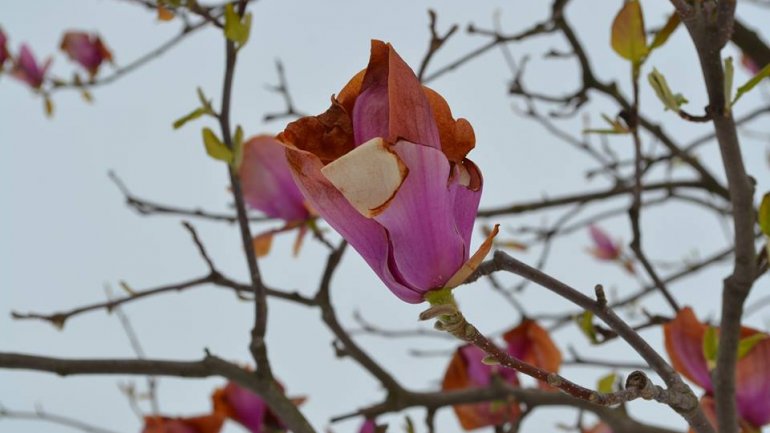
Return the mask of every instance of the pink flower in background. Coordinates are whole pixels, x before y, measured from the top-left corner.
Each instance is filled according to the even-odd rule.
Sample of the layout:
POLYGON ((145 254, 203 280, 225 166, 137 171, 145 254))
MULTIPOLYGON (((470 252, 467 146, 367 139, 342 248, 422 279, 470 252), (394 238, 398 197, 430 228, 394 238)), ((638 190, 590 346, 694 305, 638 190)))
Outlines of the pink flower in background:
MULTIPOLYGON (((747 352, 740 354, 736 370, 736 399, 741 422, 750 425, 756 430, 770 423, 770 360, 770 336, 748 327, 743 327, 741 333, 741 342, 748 341, 753 344, 747 352)), ((690 380, 703 388, 706 394, 704 398, 708 400, 714 393, 709 366, 704 349, 704 340, 709 326, 697 320, 692 308, 681 309, 676 318, 664 326, 665 345, 674 368, 690 380)))
MULTIPOLYGON (((212 396, 214 407, 214 413, 229 418, 238 423, 252 433, 276 433, 286 431, 286 427, 269 408, 266 402, 257 394, 230 381, 225 387, 217 389, 212 396)), ((303 402, 304 398, 291 399, 297 406, 303 402)))
POLYGON ((272 136, 260 135, 247 140, 243 145, 243 157, 238 173, 245 202, 252 208, 260 211, 269 217, 281 219, 288 222, 305 220, 311 216, 305 204, 305 199, 295 183, 288 165, 283 145, 272 136))
POLYGON ((624 255, 621 242, 613 241, 608 234, 598 227, 594 225, 589 225, 589 232, 594 245, 588 250, 592 255, 598 259, 604 261, 613 261, 622 264, 629 273, 635 273, 632 260, 624 255))
POLYGON ((224 421, 224 417, 216 414, 196 417, 182 418, 175 418, 160 416, 146 416, 144 419, 144 425, 142 433, 219 433, 222 427, 224 421))
POLYGON ((372 419, 366 419, 359 429, 359 433, 377 433, 377 426, 376 422, 372 419))
POLYGON ((50 57, 41 65, 38 64, 30 49, 26 44, 22 44, 18 56, 14 59, 14 63, 12 71, 12 75, 16 78, 26 83, 31 87, 38 90, 42 85, 44 81, 46 73, 51 63, 50 57))
POLYGON ((740 60, 741 64, 752 74, 756 74, 760 71, 761 67, 749 56, 744 53, 741 53, 740 60))
MULTIPOLYGON (((507 350, 510 355, 525 362, 550 372, 558 372, 561 365, 562 359, 561 353, 546 330, 540 327, 534 320, 524 319, 519 325, 505 333, 503 337, 507 344, 507 350)), ((538 382, 542 388, 551 389, 551 387, 544 382, 538 382)))
POLYGON ((406 302, 420 303, 428 291, 444 287, 468 260, 473 226, 482 188, 481 172, 465 156, 474 146, 475 140, 472 128, 464 119, 455 120, 443 97, 421 85, 414 73, 390 45, 373 40, 368 68, 355 76, 332 101, 332 106, 320 116, 302 118, 292 123, 277 137, 287 145, 287 156, 298 185, 315 210, 356 249, 391 291, 406 302))
POLYGON ((294 246, 294 255, 298 253, 307 230, 307 223, 312 217, 302 194, 296 185, 287 162, 284 146, 272 136, 260 135, 252 138, 243 143, 243 157, 238 172, 244 199, 249 207, 262 212, 269 217, 283 220, 286 224, 282 227, 261 233, 254 237, 253 242, 257 256, 264 256, 270 251, 273 235, 297 228, 298 234, 294 246))
MULTIPOLYGON (((500 377, 509 384, 515 386, 519 386, 519 381, 516 371, 502 367, 486 365, 482 361, 486 355, 482 350, 475 346, 468 344, 457 349, 446 371, 442 384, 442 390, 446 391, 489 387, 495 375, 500 377)), ((455 405, 453 408, 464 430, 469 430, 489 426, 493 426, 515 421, 521 415, 521 408, 517 402, 511 400, 455 405)))
POLYGON ((112 61, 112 54, 102 41, 98 35, 79 31, 68 31, 64 35, 60 44, 60 48, 71 60, 76 62, 89 72, 90 76, 93 77, 98 73, 99 68, 104 61, 112 61))
POLYGON ((0 67, 1 69, 4 63, 9 57, 9 53, 7 47, 7 38, 1 27, 0 27, 0 67))

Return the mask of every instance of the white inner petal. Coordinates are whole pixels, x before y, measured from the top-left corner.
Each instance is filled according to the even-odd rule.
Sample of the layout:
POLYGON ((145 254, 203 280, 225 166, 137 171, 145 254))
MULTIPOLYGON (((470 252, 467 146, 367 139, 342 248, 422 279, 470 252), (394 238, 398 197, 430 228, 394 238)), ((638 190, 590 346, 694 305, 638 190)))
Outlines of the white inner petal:
POLYGON ((320 172, 338 189, 354 208, 367 218, 371 218, 382 212, 390 200, 394 197, 407 175, 408 169, 396 154, 391 151, 380 137, 369 140, 326 166, 320 172))

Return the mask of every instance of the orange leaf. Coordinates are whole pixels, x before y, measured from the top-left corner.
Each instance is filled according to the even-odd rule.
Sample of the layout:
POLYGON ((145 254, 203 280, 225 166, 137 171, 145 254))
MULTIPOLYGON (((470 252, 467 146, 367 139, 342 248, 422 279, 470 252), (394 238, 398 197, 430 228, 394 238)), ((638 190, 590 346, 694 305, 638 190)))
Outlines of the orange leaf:
POLYGON ((252 239, 252 243, 257 257, 263 257, 270 253, 274 233, 270 230, 269 232, 263 233, 256 236, 252 239))
POLYGON ((175 15, 172 11, 160 4, 158 4, 157 7, 157 19, 164 22, 172 20, 175 16, 175 15))

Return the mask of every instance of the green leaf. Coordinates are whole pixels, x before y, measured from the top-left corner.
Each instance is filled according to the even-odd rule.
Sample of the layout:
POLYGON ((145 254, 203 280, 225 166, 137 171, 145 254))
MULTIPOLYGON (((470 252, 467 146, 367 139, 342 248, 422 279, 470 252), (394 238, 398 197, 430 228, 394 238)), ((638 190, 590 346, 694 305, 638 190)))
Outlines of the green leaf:
POLYGON ((204 128, 202 131, 202 135, 206 151, 210 157, 229 163, 231 163, 233 159, 233 152, 223 143, 219 139, 210 128, 204 128))
POLYGON ((405 423, 404 428, 406 433, 415 433, 416 431, 415 427, 413 422, 409 416, 405 416, 405 423))
POLYGON ((729 111, 730 105, 731 107, 732 93, 734 70, 733 61, 732 57, 729 57, 724 60, 724 83, 725 105, 725 109, 729 111))
POLYGON ((670 36, 678 27, 681 21, 677 12, 673 12, 664 26, 655 35, 650 45, 650 51, 663 45, 668 40, 670 36))
POLYGON ((623 123, 617 118, 613 120, 608 116, 606 114, 602 114, 602 118, 610 125, 611 129, 584 129, 583 132, 585 134, 589 133, 602 134, 627 134, 630 132, 627 126, 623 123))
POLYGON ((228 3, 225 7, 224 17, 225 21, 224 32, 226 37, 237 44, 239 48, 246 44, 250 34, 251 22, 251 15, 249 12, 242 18, 235 10, 232 3, 228 3))
POLYGON ((240 125, 238 125, 234 134, 233 141, 234 152, 233 163, 233 167, 236 171, 240 167, 243 157, 243 138, 244 134, 243 130, 240 125))
POLYGON ((580 329, 588 338, 591 343, 594 344, 598 343, 597 335, 593 323, 593 313, 589 311, 585 311, 585 312, 577 316, 576 319, 578 325, 580 329))
POLYGON ((744 338, 739 341, 738 350, 738 358, 739 360, 746 356, 757 344, 764 340, 768 338, 768 335, 763 333, 757 333, 750 336, 744 338))
POLYGON ((758 212, 758 223, 762 231, 765 235, 770 237, 770 191, 763 196, 758 212))
POLYGON ((649 49, 646 44, 646 39, 644 21, 641 6, 637 0, 630 0, 625 3, 623 7, 616 16, 613 22, 611 32, 611 43, 612 47, 617 54, 630 61, 635 65, 639 65, 648 53, 649 49))
POLYGON ((203 107, 199 107, 187 114, 176 120, 172 125, 175 130, 180 128, 190 121, 194 120, 208 113, 207 109, 203 107))
POLYGON ((667 110, 671 110, 679 113, 679 107, 688 102, 684 96, 678 93, 673 95, 673 93, 668 85, 664 75, 659 72, 655 67, 648 75, 648 80, 659 99, 664 105, 667 110))
POLYGON ((597 390, 602 393, 610 393, 614 392, 614 388, 618 378, 617 374, 611 373, 605 376, 604 376, 598 380, 597 385, 597 390))
POLYGON ((715 327, 709 326, 706 330, 703 338, 702 349, 704 357, 707 363, 707 366, 710 371, 716 367, 716 361, 719 343, 719 337, 715 327))
POLYGON ((749 91, 754 88, 757 84, 765 78, 770 76, 770 64, 767 64, 753 77, 749 80, 743 85, 738 88, 736 92, 735 98, 732 102, 733 106, 743 94, 749 91))

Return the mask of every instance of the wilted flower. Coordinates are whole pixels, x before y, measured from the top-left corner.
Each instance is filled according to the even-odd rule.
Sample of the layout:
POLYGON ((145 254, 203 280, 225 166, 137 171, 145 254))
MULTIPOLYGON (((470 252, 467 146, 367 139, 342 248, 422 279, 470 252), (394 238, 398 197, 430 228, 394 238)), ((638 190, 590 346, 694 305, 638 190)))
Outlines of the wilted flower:
POLYGON ((589 225, 589 233, 594 244, 593 247, 589 248, 589 252, 595 257, 600 260, 607 261, 615 261, 623 265, 626 270, 631 273, 635 273, 632 260, 624 255, 621 243, 612 240, 606 232, 594 225, 589 225))
POLYGON ((99 68, 104 61, 112 61, 112 54, 102 41, 98 35, 80 31, 68 31, 64 35, 60 44, 60 48, 71 60, 76 62, 89 72, 90 76, 93 77, 98 73, 99 68))
POLYGON ((7 47, 7 38, 1 27, 0 27, 0 67, 1 69, 4 63, 9 57, 9 53, 7 47))
POLYGON ((443 287, 468 260, 472 230, 482 188, 481 172, 465 156, 474 147, 475 139, 471 125, 464 119, 455 120, 445 100, 434 91, 422 86, 412 71, 391 46, 380 41, 373 41, 368 68, 353 77, 332 102, 331 108, 319 116, 302 118, 290 124, 277 138, 287 145, 287 156, 299 187, 314 209, 357 250, 392 292, 406 302, 420 303, 428 291, 443 287))
MULTIPOLYGON (((524 319, 519 325, 505 333, 503 337, 507 344, 507 350, 510 355, 520 360, 550 372, 558 372, 562 361, 562 357, 560 352, 546 330, 540 327, 534 320, 524 319)), ((545 382, 539 382, 540 386, 546 388, 551 388, 545 382)))
MULTIPOLYGON (((741 421, 757 429, 770 423, 770 359, 770 339, 768 335, 747 327, 742 327, 739 357, 736 369, 736 400, 741 421)), ((674 368, 690 380, 704 389, 707 398, 714 396, 714 389, 709 368, 714 365, 713 353, 707 353, 707 347, 718 345, 718 330, 709 331, 709 326, 698 321, 692 309, 688 307, 680 310, 676 318, 664 326, 665 344, 674 368), (707 338, 712 339, 711 344, 703 344, 707 338)))
POLYGON ((273 235, 290 229, 299 228, 298 238, 295 244, 295 255, 298 250, 307 228, 306 223, 311 217, 304 198, 294 181, 286 157, 283 145, 272 136, 260 135, 252 138, 243 143, 243 156, 238 173, 244 198, 248 206, 263 213, 268 217, 280 219, 286 222, 285 226, 278 229, 259 234, 254 239, 255 249, 258 255, 264 255, 269 251, 273 235))
POLYGON ((31 87, 38 90, 42 85, 44 81, 46 73, 51 63, 50 57, 41 65, 38 64, 30 49, 26 44, 22 44, 18 56, 14 59, 14 63, 12 71, 12 75, 16 78, 26 83, 31 87))
POLYGON ((222 427, 225 417, 215 414, 203 416, 184 418, 175 418, 160 416, 146 416, 144 419, 144 425, 142 433, 219 433, 222 427))
MULTIPOLYGON (((257 394, 230 381, 225 387, 217 389, 212 396, 215 413, 231 419, 240 424, 252 433, 275 433, 285 431, 287 426, 272 412, 265 401, 257 394)), ((294 404, 299 404, 305 399, 293 399, 294 404)))
MULTIPOLYGON (((457 390, 473 388, 482 388, 490 386, 494 376, 498 376, 504 381, 513 386, 519 386, 519 380, 515 371, 504 367, 487 365, 482 362, 486 354, 479 348, 470 344, 459 347, 451 359, 442 383, 442 390, 457 390)), ((519 404, 512 400, 456 405, 452 406, 464 430, 470 430, 487 426, 500 425, 506 422, 513 422, 520 416, 521 410, 519 404)))

